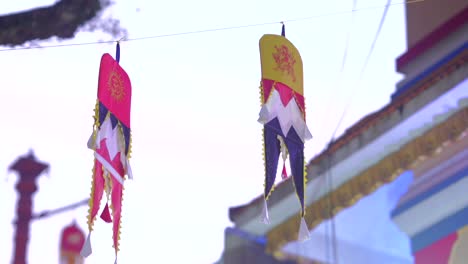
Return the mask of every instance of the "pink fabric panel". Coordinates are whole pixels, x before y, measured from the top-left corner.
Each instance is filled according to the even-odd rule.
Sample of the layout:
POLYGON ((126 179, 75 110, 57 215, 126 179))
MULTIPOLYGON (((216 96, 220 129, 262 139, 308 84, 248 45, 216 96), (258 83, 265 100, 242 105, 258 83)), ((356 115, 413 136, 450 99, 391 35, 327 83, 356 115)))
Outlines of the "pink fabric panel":
POLYGON ((415 256, 415 264, 448 264, 452 248, 458 237, 457 233, 455 232, 438 241, 423 249, 415 253, 414 258, 415 256))
MULTIPOLYGON (((111 196, 113 220, 113 236, 114 246, 117 253, 119 248, 118 243, 119 237, 119 233, 121 216, 122 200, 123 186, 113 177, 111 177, 112 181, 112 191, 111 196)), ((112 166, 114 167, 119 174, 124 175, 124 169, 122 164, 120 158, 121 153, 119 152, 116 156, 112 162, 112 166)))
POLYGON ((104 179, 103 175, 102 164, 98 161, 95 159, 94 173, 93 178, 94 176, 94 188, 92 196, 93 198, 93 203, 91 209, 91 218, 93 222, 99 210, 101 198, 102 198, 104 190, 104 179))
POLYGON ((263 79, 262 82, 263 91, 264 95, 263 102, 265 104, 269 97, 274 84, 276 89, 280 95, 283 105, 286 106, 293 97, 304 115, 305 117, 305 103, 304 96, 296 92, 289 87, 284 84, 267 79, 263 79))
POLYGON ((98 100, 105 105, 109 111, 115 115, 123 124, 130 128, 130 119, 131 97, 131 85, 129 77, 125 71, 121 67, 118 62, 113 59, 112 56, 106 53, 102 56, 100 65, 98 89, 98 100))

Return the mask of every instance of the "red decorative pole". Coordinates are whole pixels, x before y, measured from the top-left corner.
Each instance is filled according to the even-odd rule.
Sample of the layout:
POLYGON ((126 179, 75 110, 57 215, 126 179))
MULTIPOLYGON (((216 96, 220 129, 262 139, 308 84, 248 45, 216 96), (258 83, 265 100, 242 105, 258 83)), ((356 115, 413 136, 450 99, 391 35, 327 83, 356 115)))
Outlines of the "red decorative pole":
POLYGON ((34 154, 31 150, 28 155, 19 158, 9 167, 9 171, 16 171, 19 175, 19 179, 16 188, 19 195, 19 199, 17 205, 16 231, 14 239, 15 241, 15 247, 13 264, 26 264, 27 246, 29 238, 29 225, 32 215, 32 195, 37 191, 36 179, 40 174, 49 168, 49 164, 42 163, 36 160, 34 154))

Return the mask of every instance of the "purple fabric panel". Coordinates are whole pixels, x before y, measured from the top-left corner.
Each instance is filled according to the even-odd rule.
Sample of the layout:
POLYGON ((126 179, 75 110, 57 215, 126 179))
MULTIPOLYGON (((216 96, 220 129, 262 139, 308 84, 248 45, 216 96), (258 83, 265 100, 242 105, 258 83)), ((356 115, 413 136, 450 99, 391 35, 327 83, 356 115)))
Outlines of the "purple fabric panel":
MULTIPOLYGON (((100 101, 99 103, 99 122, 101 126, 104 121, 106 116, 109 111, 100 101)), ((110 116, 110 118, 112 126, 112 128, 115 128, 119 121, 111 111, 110 116)))
POLYGON ((112 129, 116 129, 115 128, 119 122, 119 121, 111 112, 110 116, 111 124, 112 125, 112 129))
POLYGON ((288 149, 289 153, 289 157, 290 163, 291 173, 293 177, 295 189, 300 201, 302 212, 303 217, 305 212, 304 201, 304 144, 296 133, 295 129, 291 127, 285 140, 285 143, 288 149))
POLYGON ((265 180, 265 194, 264 192, 265 198, 269 194, 273 186, 275 181, 278 164, 279 157, 280 153, 280 144, 277 138, 278 131, 281 131, 279 123, 277 117, 271 121, 264 126, 265 163, 265 173, 266 171, 265 180))
POLYGON ((122 123, 121 124, 122 128, 124 137, 125 139, 125 154, 128 155, 130 143, 130 129, 127 127, 122 123))
MULTIPOLYGON (((111 113, 110 114, 111 124, 114 129, 119 122, 121 126, 122 127, 125 140, 125 154, 128 155, 130 142, 130 129, 121 122, 111 113)), ((100 125, 103 123, 106 116, 108 112, 108 110, 100 101, 99 104, 99 117, 98 117, 100 125)))
POLYGON ((301 213, 303 216, 305 212, 304 199, 304 190, 305 186, 304 177, 304 144, 292 126, 285 138, 283 134, 278 119, 276 118, 264 125, 265 158, 265 169, 266 173, 265 188, 265 197, 271 190, 275 181, 279 157, 281 152, 280 147, 280 143, 277 138, 278 134, 282 137, 288 149, 289 153, 290 166, 295 188, 301 205, 301 213))
MULTIPOLYGON (((100 101, 99 103, 99 124, 102 125, 107 114, 108 110, 100 101)), ((100 129, 100 126, 99 127, 100 129)))

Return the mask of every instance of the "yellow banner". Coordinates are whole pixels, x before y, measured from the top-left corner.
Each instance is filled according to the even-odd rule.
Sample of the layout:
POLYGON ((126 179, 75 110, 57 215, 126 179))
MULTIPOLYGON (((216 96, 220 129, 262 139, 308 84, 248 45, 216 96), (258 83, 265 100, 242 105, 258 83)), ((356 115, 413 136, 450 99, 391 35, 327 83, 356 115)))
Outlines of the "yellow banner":
POLYGON ((284 37, 278 35, 266 34, 261 38, 259 43, 260 47, 260 52, 262 72, 262 79, 268 79, 283 83, 291 88, 296 92, 303 95, 303 66, 301 57, 298 50, 296 48, 291 42, 284 37))

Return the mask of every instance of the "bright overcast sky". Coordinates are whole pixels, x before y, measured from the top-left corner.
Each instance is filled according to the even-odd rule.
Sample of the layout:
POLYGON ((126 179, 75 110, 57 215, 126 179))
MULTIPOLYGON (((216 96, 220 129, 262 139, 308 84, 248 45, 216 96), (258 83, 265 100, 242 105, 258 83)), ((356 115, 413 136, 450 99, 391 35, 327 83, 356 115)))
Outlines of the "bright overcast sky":
MULTIPOLYGON (((263 164, 261 156, 261 125, 257 121, 260 104, 259 98, 260 64, 258 41, 263 34, 279 34, 282 27, 278 24, 232 30, 128 42, 121 44, 121 65, 129 75, 133 85, 132 114, 133 147, 132 166, 135 181, 127 181, 124 193, 121 244, 118 263, 214 263, 223 251, 224 228, 231 225, 228 216, 228 207, 243 204, 261 194, 263 186, 263 164)), ((18 156, 26 154, 31 147, 40 160, 50 163, 50 175, 39 179, 39 190, 34 198, 34 211, 39 212, 79 201, 90 196, 93 155, 86 145, 92 126, 100 56, 107 52, 114 56, 115 45, 96 45, 0 52, 0 105, 1 135, 0 168, 6 177, 7 168, 18 156)), ((358 8, 379 7, 354 12, 354 21, 351 12, 286 24, 286 36, 300 51, 303 58, 307 121, 314 138, 306 144, 306 158, 310 159, 325 147, 352 93, 351 106, 337 134, 367 114, 378 109, 388 102, 401 76, 395 73, 395 58, 405 51, 404 5, 394 5, 390 8, 381 34, 360 85, 356 84, 384 9, 385 0, 358 0, 358 8), (344 73, 339 72, 349 30, 350 42, 344 73)), ((305 0, 169 1, 120 1, 106 12, 119 20, 131 38, 223 27, 236 26, 314 16, 351 10, 353 0, 316 1, 305 0)), ((75 220, 86 231, 87 206, 32 223, 29 245, 29 264, 57 263, 61 228, 75 220)), ((0 263, 10 263, 13 247, 13 224, 17 195, 14 189, 17 176, 10 173, 0 184, 0 263)), ((92 239, 93 252, 86 263, 110 263, 114 261, 111 226, 98 219, 92 239)), ((48 4, 53 1, 30 1, 0 3, 0 13, 6 13, 48 4)), ((110 37, 99 33, 79 32, 76 38, 59 43, 72 43, 106 40, 110 37)), ((51 40, 38 43, 45 46, 58 42, 51 40)))

